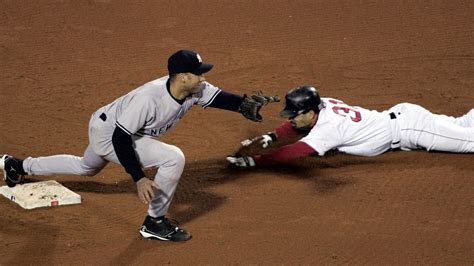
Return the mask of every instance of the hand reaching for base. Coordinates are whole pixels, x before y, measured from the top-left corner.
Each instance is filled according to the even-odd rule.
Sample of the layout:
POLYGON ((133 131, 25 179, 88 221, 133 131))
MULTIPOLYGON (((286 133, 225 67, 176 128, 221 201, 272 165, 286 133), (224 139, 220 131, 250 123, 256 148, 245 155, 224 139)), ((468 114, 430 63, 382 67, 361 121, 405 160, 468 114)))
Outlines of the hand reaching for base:
POLYGON ((249 156, 227 156, 226 158, 228 162, 236 166, 241 167, 252 167, 256 166, 254 158, 249 156))
POLYGON ((254 145, 259 145, 263 148, 268 148, 274 142, 277 140, 277 137, 275 133, 273 132, 269 132, 266 134, 264 134, 260 136, 255 137, 251 139, 246 139, 242 141, 241 142, 241 146, 244 147, 248 147, 254 145))

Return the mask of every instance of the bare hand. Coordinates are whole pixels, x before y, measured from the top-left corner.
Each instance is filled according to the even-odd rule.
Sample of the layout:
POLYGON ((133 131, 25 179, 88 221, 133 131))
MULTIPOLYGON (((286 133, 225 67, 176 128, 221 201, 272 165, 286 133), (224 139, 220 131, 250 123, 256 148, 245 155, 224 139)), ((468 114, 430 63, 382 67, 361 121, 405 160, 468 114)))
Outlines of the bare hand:
POLYGON ((155 195, 154 188, 156 189, 160 189, 158 185, 153 181, 145 177, 142 177, 137 183, 136 181, 138 196, 143 203, 145 204, 149 204, 154 197, 155 195))

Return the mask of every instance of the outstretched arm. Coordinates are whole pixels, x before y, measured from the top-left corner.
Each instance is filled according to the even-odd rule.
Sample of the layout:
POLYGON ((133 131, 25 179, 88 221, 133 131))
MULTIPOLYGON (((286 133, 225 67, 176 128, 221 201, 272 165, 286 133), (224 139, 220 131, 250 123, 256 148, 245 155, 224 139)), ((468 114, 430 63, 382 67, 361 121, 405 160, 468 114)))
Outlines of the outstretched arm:
POLYGON ((228 156, 227 159, 230 163, 240 167, 252 167, 257 165, 260 166, 275 164, 280 163, 287 163, 296 160, 300 158, 310 156, 318 153, 314 149, 304 142, 298 140, 298 142, 284 146, 271 152, 259 155, 253 156, 242 156, 238 155, 232 156, 228 156))
POLYGON ((288 120, 283 123, 277 128, 275 130, 276 137, 279 139, 286 139, 297 136, 297 135, 301 134, 301 132, 294 128, 291 124, 289 120, 288 120))
POLYGON ((309 156, 313 155, 317 153, 314 149, 304 142, 300 141, 292 144, 286 145, 272 152, 260 155, 256 155, 254 158, 257 165, 266 165, 278 163, 287 163, 296 160, 300 158, 309 156))
POLYGON ((206 107, 211 107, 228 110, 235 111, 241 113, 245 117, 250 120, 258 122, 262 121, 262 117, 259 113, 260 109, 265 105, 272 102, 279 102, 279 97, 266 96, 261 94, 252 95, 248 96, 244 94, 244 96, 240 96, 221 90, 214 98, 206 107))
POLYGON ((207 106, 210 107, 228 110, 233 111, 238 111, 239 107, 242 103, 244 97, 237 95, 221 90, 216 96, 212 102, 207 106))
POLYGON ((266 148, 279 139, 289 139, 297 136, 303 132, 296 130, 291 124, 290 121, 286 121, 273 131, 267 133, 250 139, 246 139, 241 142, 243 149, 250 146, 259 145, 263 148, 266 148))

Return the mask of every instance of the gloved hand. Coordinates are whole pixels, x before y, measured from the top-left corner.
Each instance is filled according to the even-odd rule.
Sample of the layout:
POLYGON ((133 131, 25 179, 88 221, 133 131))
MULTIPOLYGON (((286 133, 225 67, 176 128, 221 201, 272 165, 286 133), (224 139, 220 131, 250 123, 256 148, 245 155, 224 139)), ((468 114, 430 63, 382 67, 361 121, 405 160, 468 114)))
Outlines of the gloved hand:
POLYGON ((234 155, 236 156, 227 156, 226 158, 228 162, 236 166, 241 167, 252 167, 256 166, 254 158, 249 156, 238 156, 234 155))
POLYGON ((244 94, 244 98, 241 104, 238 109, 238 112, 248 119, 257 122, 261 122, 263 118, 262 117, 259 112, 262 106, 269 104, 267 103, 279 102, 280 98, 277 96, 267 96, 262 94, 264 93, 260 92, 256 94, 248 96, 244 94))
POLYGON ((261 144, 262 148, 266 148, 270 146, 273 142, 277 140, 277 138, 276 134, 272 132, 267 132, 269 133, 259 136, 255 137, 255 138, 243 140, 241 143, 242 146, 247 147, 255 143, 261 144))

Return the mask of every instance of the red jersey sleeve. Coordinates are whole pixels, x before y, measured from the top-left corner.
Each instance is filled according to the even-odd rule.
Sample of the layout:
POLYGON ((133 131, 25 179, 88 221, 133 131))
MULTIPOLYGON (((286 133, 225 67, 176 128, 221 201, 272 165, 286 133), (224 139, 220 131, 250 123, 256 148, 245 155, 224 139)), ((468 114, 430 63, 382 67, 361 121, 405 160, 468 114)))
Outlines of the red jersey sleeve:
POLYGON ((316 152, 313 148, 304 142, 299 141, 293 144, 286 145, 276 150, 269 153, 255 156, 254 158, 257 165, 266 165, 278 163, 284 163, 292 161, 297 159, 303 157, 309 156, 315 154, 316 152))
POLYGON ((277 128, 275 130, 277 137, 283 139, 293 137, 299 134, 300 134, 291 124, 288 120, 283 123, 277 128))

